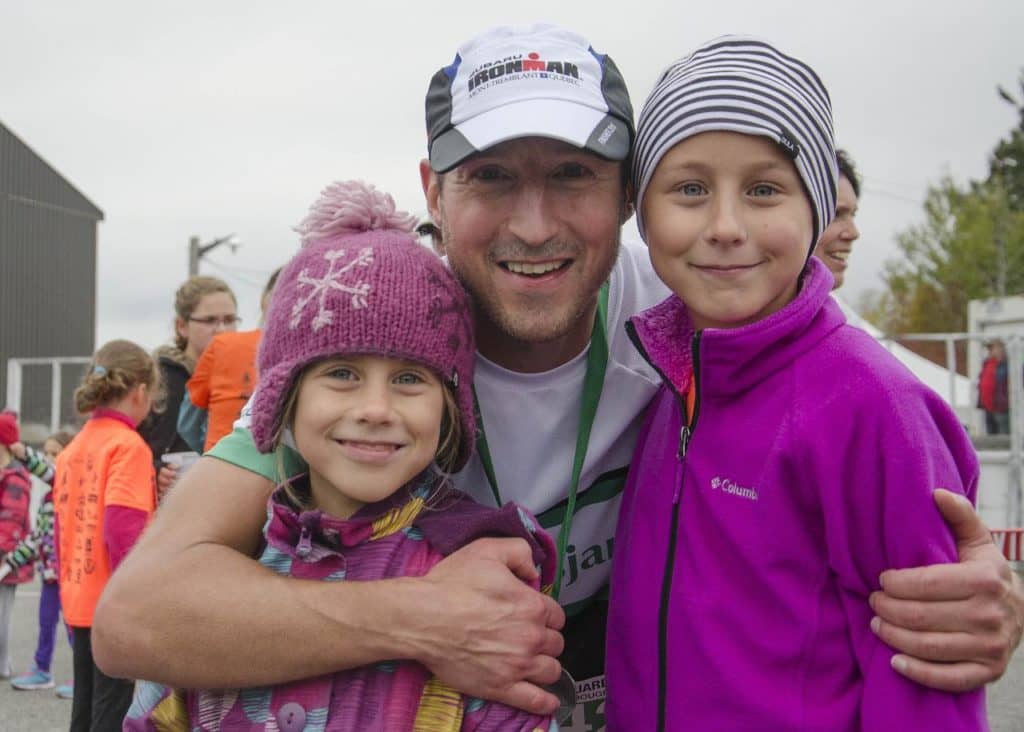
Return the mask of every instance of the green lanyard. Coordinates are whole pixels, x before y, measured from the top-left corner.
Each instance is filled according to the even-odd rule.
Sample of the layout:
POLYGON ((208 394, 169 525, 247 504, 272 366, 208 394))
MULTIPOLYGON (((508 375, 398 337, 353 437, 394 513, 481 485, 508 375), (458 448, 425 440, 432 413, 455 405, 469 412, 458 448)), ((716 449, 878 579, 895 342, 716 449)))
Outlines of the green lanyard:
MULTIPOLYGON (((570 487, 565 515, 561 525, 557 544, 558 554, 557 570, 553 591, 554 598, 558 600, 563 574, 563 564, 572 524, 580 478, 588 447, 589 439, 602 391, 608 359, 607 322, 607 306, 609 285, 605 283, 600 290, 598 300, 598 309, 591 337, 590 346, 587 356, 579 423, 570 487)), ((474 389, 474 400, 479 428, 476 446, 486 476, 499 507, 503 502, 501 498, 479 407, 474 389)))

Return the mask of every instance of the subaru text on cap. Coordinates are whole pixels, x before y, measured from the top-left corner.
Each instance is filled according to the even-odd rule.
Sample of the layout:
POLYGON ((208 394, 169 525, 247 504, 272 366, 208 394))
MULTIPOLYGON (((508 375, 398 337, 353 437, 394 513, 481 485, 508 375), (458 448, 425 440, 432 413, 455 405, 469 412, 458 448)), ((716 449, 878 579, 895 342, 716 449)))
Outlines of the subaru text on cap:
POLYGON ((468 157, 507 140, 535 136, 560 140, 610 160, 625 160, 629 155, 634 136, 633 113, 623 77, 609 56, 596 53, 582 36, 554 25, 538 24, 522 26, 503 26, 486 31, 461 46, 452 64, 439 70, 432 79, 425 102, 430 165, 434 171, 442 173, 452 169, 468 157))

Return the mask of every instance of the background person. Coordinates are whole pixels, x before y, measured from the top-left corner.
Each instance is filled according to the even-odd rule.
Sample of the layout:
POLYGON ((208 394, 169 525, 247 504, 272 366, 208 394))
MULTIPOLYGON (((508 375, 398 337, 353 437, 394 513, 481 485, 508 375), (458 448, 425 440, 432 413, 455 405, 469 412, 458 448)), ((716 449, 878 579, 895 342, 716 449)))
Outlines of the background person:
POLYGON ((110 577, 142 533, 156 507, 155 480, 151 451, 135 429, 150 411, 154 392, 159 389, 159 373, 153 360, 138 344, 116 339, 98 349, 74 395, 77 412, 90 416, 81 430, 57 459, 54 499, 56 508, 61 605, 73 635, 74 686, 70 732, 118 731, 131 701, 133 682, 105 675, 94 664, 91 647, 91 631, 97 600, 110 577))
POLYGON ((1009 402, 1008 361, 1004 342, 1000 338, 986 342, 987 355, 982 365, 979 377, 977 406, 984 411, 986 434, 992 435, 1001 434, 1009 434, 1009 402))
MULTIPOLYGON (((20 433, 17 417, 13 411, 0 411, 0 560, 5 559, 30 532, 30 518, 31 480, 28 472, 16 459, 10 447, 20 442, 20 433)), ((17 586, 32 579, 33 568, 30 562, 0 579, 0 679, 9 679, 12 673, 9 649, 11 615, 17 586)))
MULTIPOLYGON (((54 685, 50 671, 55 644, 57 624, 60 616, 60 603, 54 525, 54 506, 53 502, 54 464, 56 457, 72 439, 72 433, 59 430, 44 441, 42 453, 20 442, 11 446, 12 452, 30 473, 51 487, 40 502, 31 534, 20 542, 18 546, 4 558, 7 570, 15 571, 35 561, 42 581, 38 612, 39 629, 33 667, 30 671, 11 680, 12 687, 19 690, 51 689, 54 685)), ((58 696, 70 698, 69 688, 62 687, 58 696)), ((0 566, 0 576, 4 573, 5 566, 0 566)), ((70 630, 67 637, 71 643, 70 630)))
POLYGON ((190 445, 177 433, 178 412, 185 393, 185 387, 198 359, 217 332, 235 330, 239 321, 236 298, 227 283, 215 277, 193 276, 184 282, 175 293, 174 343, 157 349, 155 355, 160 371, 163 392, 154 409, 139 426, 138 431, 152 451, 154 467, 161 475, 160 488, 165 491, 174 481, 175 471, 163 465, 161 458, 164 453, 191 451, 190 445))
MULTIPOLYGON (((261 327, 248 331, 218 333, 209 343, 202 353, 186 385, 178 416, 177 431, 195 452, 204 453, 232 430, 232 425, 253 393, 257 380, 256 356, 262 333, 261 327)), ((280 269, 272 273, 260 298, 261 325, 280 269)))
POLYGON ((834 281, 833 289, 838 289, 843 285, 849 258, 852 252, 852 244, 861 236, 855 222, 860 192, 860 181, 852 159, 844 150, 837 150, 836 155, 839 173, 835 217, 822 234, 815 249, 814 253, 827 267, 832 274, 834 281))

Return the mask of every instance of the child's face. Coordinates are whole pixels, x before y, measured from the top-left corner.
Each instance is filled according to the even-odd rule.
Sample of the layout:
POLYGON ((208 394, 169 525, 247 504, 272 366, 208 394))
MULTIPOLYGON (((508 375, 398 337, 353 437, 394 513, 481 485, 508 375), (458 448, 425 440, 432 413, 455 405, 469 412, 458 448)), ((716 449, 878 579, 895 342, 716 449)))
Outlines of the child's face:
POLYGON ((43 445, 43 452, 47 459, 52 462, 61 451, 62 451, 63 447, 56 439, 48 438, 43 445))
POLYGON ((794 298, 800 273, 805 264, 813 235, 812 210, 794 163, 766 138, 731 132, 708 132, 691 137, 673 147, 659 162, 643 199, 644 221, 652 262, 658 275, 686 305, 696 328, 733 328, 756 322, 781 309, 794 298))
POLYGON ((309 464, 313 499, 317 507, 328 514, 347 519, 363 505, 385 499, 427 467, 433 459, 438 448, 443 407, 443 386, 433 372, 421 364, 376 356, 349 356, 327 360, 314 365, 302 378, 291 428, 298 451, 309 464))

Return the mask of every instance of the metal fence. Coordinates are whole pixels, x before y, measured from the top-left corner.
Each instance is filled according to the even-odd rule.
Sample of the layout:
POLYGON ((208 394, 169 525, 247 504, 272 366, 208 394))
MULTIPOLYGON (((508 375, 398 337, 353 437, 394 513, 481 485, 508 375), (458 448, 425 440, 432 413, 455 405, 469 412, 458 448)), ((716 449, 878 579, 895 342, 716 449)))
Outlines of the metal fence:
MULTIPOLYGON (((1005 508, 1003 512, 1003 526, 1016 527, 1024 526, 1022 511, 1022 475, 1024 471, 1024 365, 1024 334, 999 332, 977 333, 946 333, 904 334, 878 337, 883 343, 910 342, 941 342, 945 344, 945 367, 949 373, 947 400, 962 415, 968 412, 975 416, 974 404, 957 404, 956 385, 958 374, 956 368, 956 343, 979 344, 998 338, 1004 342, 1007 354, 1010 415, 1010 434, 1006 437, 997 436, 990 438, 974 431, 972 435, 982 466, 982 480, 992 480, 992 466, 1006 465, 1005 508)), ((978 374, 971 374, 973 382, 978 374)), ((978 420, 972 419, 972 428, 978 420)))

